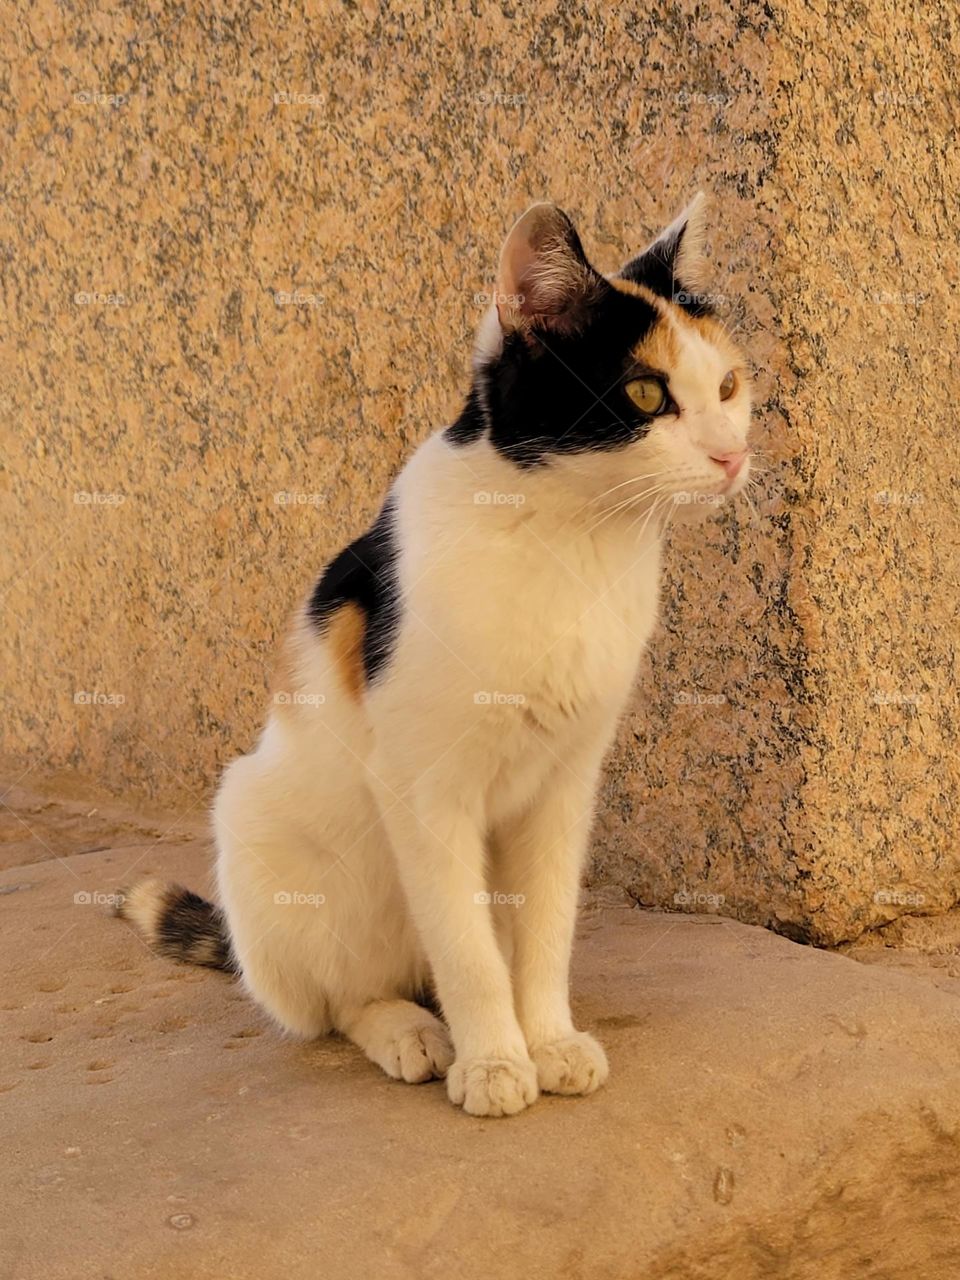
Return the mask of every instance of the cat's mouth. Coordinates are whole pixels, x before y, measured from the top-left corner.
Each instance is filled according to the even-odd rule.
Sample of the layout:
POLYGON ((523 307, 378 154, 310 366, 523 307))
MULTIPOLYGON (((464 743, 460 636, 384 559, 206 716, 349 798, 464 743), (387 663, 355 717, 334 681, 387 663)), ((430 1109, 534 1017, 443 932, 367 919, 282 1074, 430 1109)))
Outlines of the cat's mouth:
POLYGON ((672 501, 676 506, 689 509, 691 514, 701 508, 705 510, 732 501, 746 486, 750 471, 750 451, 743 451, 734 463, 726 465, 718 458, 710 458, 710 474, 698 473, 685 482, 681 482, 672 493, 672 501))

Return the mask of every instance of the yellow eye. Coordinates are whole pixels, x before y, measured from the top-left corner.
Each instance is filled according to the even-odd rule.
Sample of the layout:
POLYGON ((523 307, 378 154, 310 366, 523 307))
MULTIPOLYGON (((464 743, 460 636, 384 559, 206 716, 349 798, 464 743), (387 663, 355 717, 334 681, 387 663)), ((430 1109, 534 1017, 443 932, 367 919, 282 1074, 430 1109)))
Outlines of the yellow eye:
POLYGON ((738 383, 736 374, 732 369, 726 373, 720 384, 719 393, 721 401, 725 401, 731 398, 736 391, 738 383))
POLYGON ((653 416, 662 411, 667 402, 667 398, 664 386, 659 380, 652 378, 645 378, 629 381, 625 387, 626 393, 639 410, 645 415, 653 416))

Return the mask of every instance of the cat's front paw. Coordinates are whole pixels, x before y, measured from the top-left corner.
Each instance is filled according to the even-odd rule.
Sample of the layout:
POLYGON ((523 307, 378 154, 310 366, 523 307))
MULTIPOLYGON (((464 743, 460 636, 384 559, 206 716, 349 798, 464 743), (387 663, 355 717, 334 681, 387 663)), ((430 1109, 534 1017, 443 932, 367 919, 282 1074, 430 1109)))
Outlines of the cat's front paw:
POLYGON ((537 1069, 530 1059, 487 1059, 475 1058, 454 1062, 447 1073, 447 1087, 450 1100, 472 1115, 497 1117, 516 1114, 534 1102, 538 1096, 537 1069))
POLYGON ((446 1028, 435 1019, 430 1023, 408 1029, 396 1038, 385 1061, 379 1063, 391 1077, 411 1083, 420 1083, 435 1078, 442 1078, 446 1073, 454 1057, 452 1044, 446 1028))
POLYGON ((584 1032, 574 1032, 563 1037, 531 1048, 531 1055, 536 1066, 539 1089, 544 1092, 563 1094, 590 1094, 606 1081, 609 1071, 606 1055, 602 1047, 594 1037, 584 1032))

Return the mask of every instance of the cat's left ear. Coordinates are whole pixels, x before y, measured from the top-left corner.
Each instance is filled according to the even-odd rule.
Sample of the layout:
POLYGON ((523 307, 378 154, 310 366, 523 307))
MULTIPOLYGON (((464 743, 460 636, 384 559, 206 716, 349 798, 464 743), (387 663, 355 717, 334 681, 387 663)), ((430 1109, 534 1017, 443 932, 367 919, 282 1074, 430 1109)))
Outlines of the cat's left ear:
POLYGON ((706 197, 702 191, 697 193, 684 211, 640 254, 627 263, 619 274, 623 279, 645 286, 663 298, 676 300, 678 294, 694 290, 704 282, 706 263, 704 256, 706 197))
POLYGON ((507 237, 501 253, 495 302, 502 332, 532 330, 571 332, 579 327, 590 304, 609 286, 586 259, 579 237, 569 217, 553 204, 542 203, 531 206, 514 225, 507 237))

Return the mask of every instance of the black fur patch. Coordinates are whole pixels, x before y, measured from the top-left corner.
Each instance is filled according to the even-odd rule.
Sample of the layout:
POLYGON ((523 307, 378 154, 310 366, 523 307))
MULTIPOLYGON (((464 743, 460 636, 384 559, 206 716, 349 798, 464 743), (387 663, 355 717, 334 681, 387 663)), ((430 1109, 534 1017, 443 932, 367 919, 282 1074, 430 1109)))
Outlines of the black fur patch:
POLYGON ((335 611, 349 603, 357 605, 365 616, 362 656, 366 681, 371 683, 390 657, 399 619, 398 582, 396 568, 397 552, 392 501, 388 500, 371 529, 352 543, 327 566, 317 583, 308 605, 308 617, 321 633, 335 611))
POLYGON ((657 322, 657 312, 647 301, 603 283, 578 333, 534 330, 528 335, 513 333, 505 338, 501 354, 480 370, 462 415, 445 433, 452 444, 469 444, 487 429, 492 443, 501 453, 522 468, 543 464, 550 454, 615 449, 643 437, 651 421, 640 414, 622 389, 633 363, 632 352, 657 322))
POLYGON ((157 925, 156 936, 150 940, 160 953, 174 960, 236 973, 238 967, 231 950, 224 914, 218 907, 189 890, 178 885, 171 885, 166 891, 157 925))
POLYGON ((474 385, 471 389, 465 406, 457 420, 446 429, 445 436, 451 442, 459 445, 472 443, 482 436, 485 428, 485 418, 480 400, 478 387, 474 385))
POLYGON ((675 265, 687 227, 685 223, 669 240, 659 240, 655 245, 629 262, 620 273, 622 278, 635 284, 645 286, 660 297, 670 301, 695 318, 713 314, 713 308, 708 304, 703 295, 689 289, 675 276, 675 265))
POLYGON ((413 1001, 431 1012, 440 1019, 444 1018, 443 1010, 433 980, 429 979, 412 997, 413 1001))

